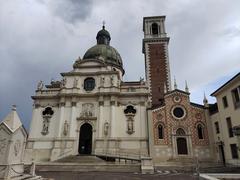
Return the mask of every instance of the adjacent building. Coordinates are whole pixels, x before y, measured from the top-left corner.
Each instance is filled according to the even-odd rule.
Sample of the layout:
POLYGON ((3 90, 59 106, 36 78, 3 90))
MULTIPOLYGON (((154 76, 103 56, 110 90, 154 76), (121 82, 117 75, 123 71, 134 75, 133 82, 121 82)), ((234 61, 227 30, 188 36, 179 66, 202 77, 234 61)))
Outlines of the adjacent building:
POLYGON ((233 127, 240 125, 240 72, 210 95, 216 97, 217 103, 215 104, 209 105, 210 120, 212 124, 216 155, 217 160, 224 163, 236 164, 239 160, 239 146, 237 138, 233 131, 233 127))

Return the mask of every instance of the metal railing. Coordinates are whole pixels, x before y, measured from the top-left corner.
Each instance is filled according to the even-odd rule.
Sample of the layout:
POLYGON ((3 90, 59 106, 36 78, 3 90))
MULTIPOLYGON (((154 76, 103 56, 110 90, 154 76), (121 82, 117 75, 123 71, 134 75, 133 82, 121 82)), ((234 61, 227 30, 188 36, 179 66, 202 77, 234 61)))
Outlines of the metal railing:
POLYGON ((101 157, 110 158, 116 159, 120 162, 121 160, 125 160, 125 162, 129 161, 134 162, 132 161, 140 162, 141 160, 141 154, 139 153, 133 153, 125 152, 115 151, 97 150, 94 155, 101 157))

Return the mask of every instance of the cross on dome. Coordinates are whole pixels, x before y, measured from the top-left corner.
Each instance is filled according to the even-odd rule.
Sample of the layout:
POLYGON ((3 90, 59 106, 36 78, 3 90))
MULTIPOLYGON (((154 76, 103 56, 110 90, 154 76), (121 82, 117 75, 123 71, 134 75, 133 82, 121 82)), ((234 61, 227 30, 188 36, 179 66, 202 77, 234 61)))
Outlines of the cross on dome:
POLYGON ((103 29, 105 29, 105 25, 106 23, 104 19, 102 23, 103 25, 103 27, 102 25, 103 29))

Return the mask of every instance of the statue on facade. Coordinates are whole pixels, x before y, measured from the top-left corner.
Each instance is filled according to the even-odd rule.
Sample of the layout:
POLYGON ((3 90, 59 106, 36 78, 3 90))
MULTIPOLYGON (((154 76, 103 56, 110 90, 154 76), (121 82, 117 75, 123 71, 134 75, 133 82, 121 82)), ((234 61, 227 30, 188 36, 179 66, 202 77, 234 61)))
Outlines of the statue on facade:
POLYGON ((134 131, 133 123, 133 119, 129 118, 127 123, 128 125, 127 126, 127 130, 128 134, 132 134, 134 131))
POLYGON ((77 88, 78 84, 78 78, 74 78, 73 87, 76 88, 77 88))
POLYGON ((104 124, 104 135, 107 136, 108 134, 109 128, 109 124, 110 123, 106 122, 104 124))
POLYGON ((135 106, 129 105, 128 105, 124 111, 125 116, 126 114, 127 120, 127 133, 129 134, 133 134, 134 132, 134 117, 137 111, 136 110, 134 107, 135 106))
POLYGON ((104 86, 105 81, 105 77, 103 75, 100 80, 100 86, 104 86))
POLYGON ((114 76, 112 74, 110 78, 111 86, 114 86, 114 76))
POLYGON ((37 88, 37 90, 42 90, 44 86, 43 81, 41 79, 38 83, 37 88))
POLYGON ((69 126, 68 122, 66 121, 64 122, 63 135, 66 136, 68 134, 69 126))
POLYGON ((66 86, 66 78, 64 77, 61 81, 61 86, 62 88, 66 86))
POLYGON ((43 122, 42 133, 41 131, 42 135, 47 135, 49 132, 49 117, 45 117, 43 118, 43 122))

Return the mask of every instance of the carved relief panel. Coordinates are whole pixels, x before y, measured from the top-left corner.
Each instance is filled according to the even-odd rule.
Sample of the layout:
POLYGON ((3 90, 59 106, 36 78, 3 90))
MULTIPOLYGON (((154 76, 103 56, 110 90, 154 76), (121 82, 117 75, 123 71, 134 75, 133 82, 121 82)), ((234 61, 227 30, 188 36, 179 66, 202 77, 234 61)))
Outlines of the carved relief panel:
POLYGON ((80 117, 94 117, 95 116, 95 112, 93 111, 95 111, 94 106, 94 104, 90 103, 86 103, 82 105, 82 111, 80 115, 80 117))

